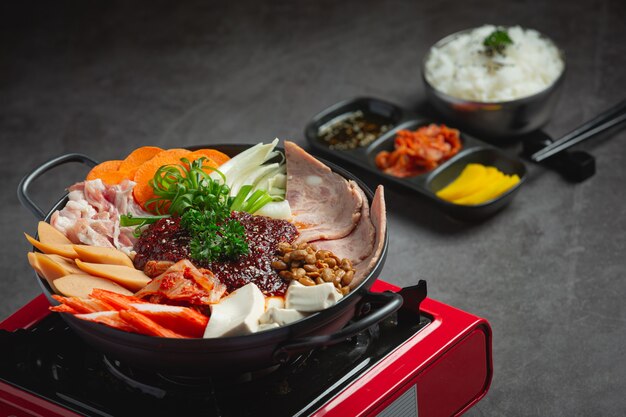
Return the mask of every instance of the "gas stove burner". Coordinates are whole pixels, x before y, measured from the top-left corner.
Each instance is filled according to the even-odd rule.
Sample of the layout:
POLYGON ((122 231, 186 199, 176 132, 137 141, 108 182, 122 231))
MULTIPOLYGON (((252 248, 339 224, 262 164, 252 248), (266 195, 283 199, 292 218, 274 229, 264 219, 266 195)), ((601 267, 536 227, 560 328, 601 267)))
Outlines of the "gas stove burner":
POLYGON ((282 365, 275 365, 263 369, 232 375, 225 375, 225 374, 202 377, 198 377, 180 376, 164 374, 157 374, 162 380, 185 389, 189 388, 206 386, 215 383, 224 386, 234 386, 240 384, 248 383, 265 377, 277 371, 282 365))
MULTIPOLYGON (((233 375, 215 375, 199 376, 195 377, 191 376, 182 376, 151 372, 131 367, 115 359, 102 355, 102 362, 106 370, 113 376, 132 389, 136 389, 146 394, 154 396, 156 398, 163 398, 168 391, 182 391, 187 392, 195 390, 205 391, 214 384, 218 384, 221 386, 234 386, 258 380, 267 376, 281 368, 281 365, 276 365, 262 369, 233 375)), ((306 355, 301 355, 298 359, 302 358, 306 355)))
MULTIPOLYGON (((419 415, 457 415, 473 405, 486 393, 491 377, 491 335, 488 324, 484 320, 425 297, 425 284, 401 290, 405 306, 397 313, 354 337, 338 344, 306 353, 285 364, 233 376, 214 376, 203 378, 192 378, 161 374, 138 368, 104 355, 88 345, 69 328, 59 315, 48 313, 49 304, 43 295, 0 324, 0 341, 0 415, 36 415, 48 417, 77 416, 149 415, 153 417, 177 415, 203 415, 209 417, 250 417, 270 413, 276 416, 316 416, 336 417, 350 415, 374 416, 391 406, 409 410, 416 416, 419 401, 419 415)), ((401 289, 379 281, 374 286, 380 291, 401 289)))
POLYGON ((143 393, 154 397, 160 399, 164 398, 167 393, 165 389, 158 387, 158 381, 155 379, 156 375, 134 370, 127 366, 116 360, 111 360, 103 354, 102 359, 105 368, 109 373, 132 389, 135 389, 143 393))

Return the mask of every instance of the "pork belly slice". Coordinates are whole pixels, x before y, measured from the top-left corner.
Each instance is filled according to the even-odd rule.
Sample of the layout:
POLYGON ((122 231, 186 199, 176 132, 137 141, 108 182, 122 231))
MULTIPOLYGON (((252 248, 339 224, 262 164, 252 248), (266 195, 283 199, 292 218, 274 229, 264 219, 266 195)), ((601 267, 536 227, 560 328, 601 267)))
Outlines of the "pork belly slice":
POLYGON ((329 240, 342 238, 350 234, 357 224, 361 215, 361 208, 364 203, 362 197, 357 190, 358 186, 352 181, 348 181, 309 154, 293 142, 285 141, 285 149, 287 169, 287 184, 286 199, 289 203, 293 214, 293 219, 299 230, 300 235, 295 242, 299 243, 325 239, 329 240))
POLYGON ((373 250, 367 258, 355 265, 355 274, 353 280, 350 284, 350 288, 352 289, 359 285, 364 279, 373 269, 380 257, 384 246, 386 231, 386 208, 384 198, 384 189, 382 185, 379 185, 376 190, 370 210, 372 222, 376 231, 375 241, 373 250))
POLYGON ((110 186, 105 184, 99 179, 74 184, 69 189, 68 202, 64 208, 53 213, 50 224, 65 235, 74 243, 106 247, 115 247, 129 254, 136 240, 133 234, 134 227, 119 227, 119 215, 130 213, 137 216, 150 214, 141 209, 133 199, 132 192, 135 183, 126 179, 119 184, 110 186))
POLYGON ((367 258, 372 252, 375 244, 376 230, 370 218, 370 211, 366 195, 357 184, 357 189, 364 203, 361 208, 361 215, 358 223, 354 230, 347 236, 339 239, 331 240, 322 240, 311 242, 320 250, 328 250, 340 258, 347 258, 356 264, 367 258))

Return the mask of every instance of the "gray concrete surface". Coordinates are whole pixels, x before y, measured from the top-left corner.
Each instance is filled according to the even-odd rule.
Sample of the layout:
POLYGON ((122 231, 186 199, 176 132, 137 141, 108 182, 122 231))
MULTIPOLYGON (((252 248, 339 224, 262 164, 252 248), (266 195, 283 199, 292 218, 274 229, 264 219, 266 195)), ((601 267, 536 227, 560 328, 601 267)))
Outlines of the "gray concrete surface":
MULTIPOLYGON (((587 0, 572 2, 435 1, 427 2, 390 1, 238 2, 227 5, 198 2, 59 2, 3 2, 0 6, 0 164, 4 196, 0 216, 1 237, 0 319, 7 316, 39 293, 25 256, 29 248, 21 233, 35 231, 36 219, 18 203, 14 192, 22 175, 48 159, 67 152, 82 152, 100 160, 117 159, 139 145, 170 147, 223 142, 255 142, 280 137, 304 143, 303 127, 314 114, 337 101, 356 96, 377 96, 413 109, 425 109, 418 64, 430 44, 451 32, 489 22, 534 27, 552 37, 566 52, 569 69, 559 107, 545 131, 559 136, 625 97, 626 75, 626 3, 619 0, 587 0)), ((582 184, 569 184, 554 172, 529 164, 530 178, 510 207, 488 221, 468 225, 448 218, 427 201, 408 191, 391 188, 387 191, 391 244, 383 279, 406 286, 420 278, 428 280, 431 297, 487 318, 493 327, 494 379, 488 395, 467 414, 473 416, 626 416, 626 304, 626 236, 626 132, 579 146, 597 157, 597 175, 582 184)), ((83 177, 86 169, 72 164, 37 182, 32 192, 42 207, 49 208, 67 186, 83 177)), ((349 167, 373 186, 379 179, 349 167)), ((515 154, 516 143, 506 149, 515 154)))

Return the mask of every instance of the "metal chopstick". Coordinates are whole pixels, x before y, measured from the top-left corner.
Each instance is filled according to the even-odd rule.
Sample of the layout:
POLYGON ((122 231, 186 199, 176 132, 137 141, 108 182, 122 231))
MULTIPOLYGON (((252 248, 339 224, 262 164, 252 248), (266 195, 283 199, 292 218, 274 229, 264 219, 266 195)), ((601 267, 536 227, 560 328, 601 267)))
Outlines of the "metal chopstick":
POLYGON ((549 145, 533 154, 530 158, 536 162, 540 162, 555 154, 587 139, 601 132, 619 124, 626 120, 626 99, 619 103, 608 110, 549 145))

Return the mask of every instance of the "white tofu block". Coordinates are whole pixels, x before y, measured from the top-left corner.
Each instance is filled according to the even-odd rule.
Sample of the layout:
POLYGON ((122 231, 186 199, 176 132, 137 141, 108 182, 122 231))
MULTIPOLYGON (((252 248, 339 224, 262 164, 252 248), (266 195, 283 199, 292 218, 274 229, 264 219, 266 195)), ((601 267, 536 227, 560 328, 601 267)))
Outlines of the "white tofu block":
POLYGON ((259 321, 262 325, 263 324, 275 323, 281 326, 294 322, 303 318, 308 315, 294 309, 290 309, 278 308, 272 307, 265 312, 261 317, 259 321))
POLYGON ((258 327, 257 333, 258 332, 274 329, 281 327, 276 323, 268 323, 264 324, 260 324, 258 327))
POLYGON ((211 306, 211 316, 205 329, 204 338, 209 338, 227 336, 235 336, 253 333, 258 331, 259 319, 265 310, 265 297, 255 284, 250 283, 233 292, 218 303, 211 306))
POLYGON ((343 296, 337 291, 332 283, 328 283, 312 286, 305 286, 293 280, 286 293, 286 301, 285 305, 287 309, 293 309, 302 312, 316 312, 327 308, 338 302, 343 296))
POLYGON ((271 308, 285 308, 285 297, 283 296, 270 296, 265 298, 265 311, 269 310, 271 308))

